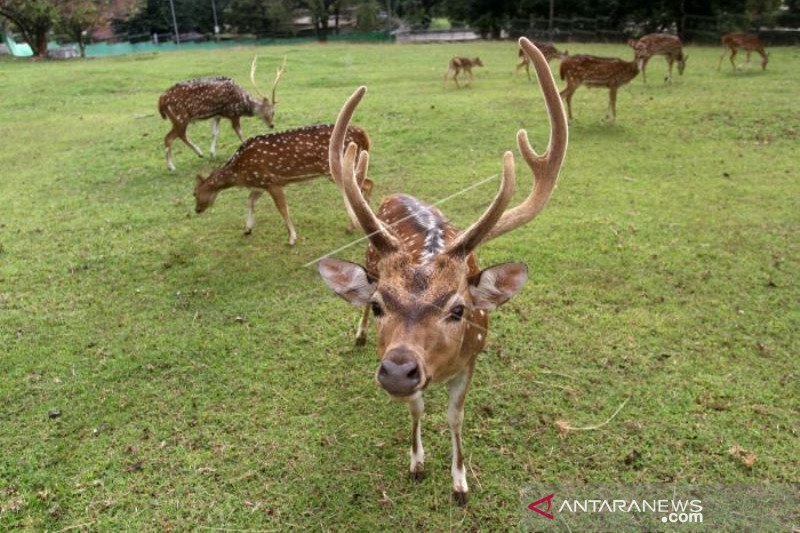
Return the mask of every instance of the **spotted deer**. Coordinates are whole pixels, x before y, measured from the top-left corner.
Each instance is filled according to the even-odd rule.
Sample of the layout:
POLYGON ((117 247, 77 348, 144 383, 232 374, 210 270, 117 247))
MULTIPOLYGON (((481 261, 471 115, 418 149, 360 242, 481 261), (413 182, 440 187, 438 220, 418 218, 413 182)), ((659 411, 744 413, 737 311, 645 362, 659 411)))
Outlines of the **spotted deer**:
POLYGON ((484 65, 479 57, 472 58, 460 57, 453 57, 449 62, 448 70, 445 74, 444 79, 445 86, 452 72, 452 78, 456 85, 456 87, 460 87, 457 77, 462 71, 469 76, 468 85, 474 78, 472 70, 473 67, 483 67, 484 65))
POLYGON ((730 53, 730 61, 735 73, 737 69, 735 58, 740 47, 746 52, 746 63, 750 64, 751 54, 755 50, 762 58, 761 67, 765 71, 768 61, 768 54, 765 50, 765 46, 756 34, 744 33, 729 33, 722 36, 721 40, 723 48, 723 52, 718 63, 718 69, 720 71, 722 62, 726 54, 730 53))
POLYGON ((199 156, 203 156, 202 150, 188 138, 186 131, 189 124, 194 121, 211 119, 212 138, 210 148, 210 155, 214 157, 221 118, 229 119, 240 141, 244 141, 240 123, 240 117, 259 116, 270 128, 274 127, 274 117, 276 102, 276 88, 285 70, 285 63, 278 69, 273 83, 271 100, 258 89, 255 76, 257 57, 252 61, 250 77, 258 97, 253 96, 228 77, 214 77, 194 79, 178 83, 167 90, 160 96, 158 105, 161 118, 170 120, 172 128, 164 138, 166 161, 168 169, 174 172, 175 168, 172 153, 172 144, 175 138, 179 138, 199 156))
POLYGON ((673 65, 677 60, 678 71, 679 75, 683 74, 688 56, 683 53, 683 46, 680 38, 673 35, 662 33, 652 33, 644 36, 637 40, 629 40, 628 44, 634 49, 635 57, 638 63, 638 67, 641 72, 644 84, 646 82, 646 68, 647 64, 652 57, 656 55, 661 55, 665 56, 668 66, 668 74, 664 77, 664 82, 671 82, 672 78, 673 65))
MULTIPOLYGON (((246 187, 250 189, 247 217, 244 234, 250 235, 255 224, 254 207, 264 190, 270 194, 287 227, 289 245, 294 245, 298 236, 289 216, 288 208, 283 190, 283 186, 329 175, 328 148, 333 126, 329 124, 309 126, 277 133, 256 136, 246 140, 226 163, 206 178, 198 175, 195 188, 196 212, 201 214, 212 205, 220 191, 233 187, 246 187)), ((369 137, 363 129, 350 125, 345 136, 347 141, 355 144, 361 150, 368 151, 370 147, 369 137)), ((365 177, 359 181, 364 196, 369 197, 374 182, 365 177)))
MULTIPOLYGON (((536 41, 532 41, 535 46, 541 51, 548 63, 554 59, 558 59, 560 60, 568 56, 568 51, 561 52, 551 43, 536 41)), ((531 80, 530 67, 530 62, 521 48, 518 48, 518 55, 520 62, 516 65, 515 74, 519 72, 520 69, 524 68, 527 74, 528 80, 531 80)))
POLYGON ((569 119, 573 118, 571 108, 571 100, 574 93, 582 84, 590 87, 605 87, 609 89, 609 108, 607 117, 613 121, 616 116, 616 97, 618 88, 630 82, 639 73, 636 61, 625 61, 621 59, 600 57, 589 55, 574 55, 568 57, 561 62, 560 69, 560 78, 567 81, 567 86, 560 92, 561 96, 566 100, 569 119))
POLYGON ((404 193, 386 197, 375 214, 357 184, 367 173, 369 154, 362 151, 357 158, 357 147, 351 143, 343 154, 346 128, 367 87, 359 87, 344 105, 338 117, 329 150, 331 173, 344 192, 355 222, 368 237, 365 266, 329 257, 318 262, 318 269, 326 284, 346 301, 364 308, 355 343, 364 344, 370 312, 377 322, 377 345, 380 361, 374 378, 391 397, 407 404, 412 419, 410 463, 411 476, 418 479, 424 472, 424 452, 421 437, 421 420, 424 410, 423 393, 431 383, 446 383, 449 393, 447 417, 452 439, 452 476, 454 501, 463 506, 468 500, 468 491, 461 436, 465 399, 474 371, 477 355, 486 343, 490 312, 519 292, 528 277, 526 264, 512 261, 480 270, 476 254, 477 247, 528 223, 539 214, 552 194, 567 147, 568 127, 564 109, 546 59, 529 40, 522 38, 519 43, 534 66, 545 100, 551 127, 548 149, 542 156, 533 150, 523 129, 517 133, 518 148, 535 177, 531 193, 518 206, 507 210, 515 187, 515 162, 511 151, 504 153, 499 192, 481 217, 464 231, 457 230, 438 209, 404 193))

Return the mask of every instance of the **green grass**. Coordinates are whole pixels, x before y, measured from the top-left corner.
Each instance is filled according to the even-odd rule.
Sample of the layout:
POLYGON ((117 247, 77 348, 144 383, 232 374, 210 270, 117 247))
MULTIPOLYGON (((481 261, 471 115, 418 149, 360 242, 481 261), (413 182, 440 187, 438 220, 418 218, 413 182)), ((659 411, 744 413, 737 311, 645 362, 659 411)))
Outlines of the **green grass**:
MULTIPOLYGON (((201 75, 226 74, 245 82, 253 53, 260 53, 263 85, 284 53, 289 67, 279 91, 278 128, 333 121, 343 101, 359 83, 371 88, 355 118, 372 134, 375 198, 401 190, 432 202, 496 172, 519 127, 528 128, 535 146, 543 149, 549 128, 537 86, 512 75, 517 56, 513 42, 464 45, 382 46, 315 45, 140 56, 72 62, 0 61, 0 529, 177 530, 204 527, 255 529, 507 529, 520 523, 518 493, 527 482, 781 482, 798 481, 800 345, 797 145, 800 131, 798 50, 772 48, 768 70, 716 71, 717 48, 690 48, 687 72, 670 86, 661 83, 665 62, 651 61, 647 86, 637 78, 619 93, 617 123, 604 122, 607 91, 580 89, 575 97, 570 145, 559 188, 537 221, 488 245, 480 253, 482 265, 521 259, 531 266, 531 279, 519 296, 498 310, 467 401, 464 439, 472 501, 465 511, 451 505, 445 390, 430 390, 424 427, 428 476, 416 485, 406 475, 410 422, 404 407, 391 401, 374 385, 375 335, 363 350, 351 346, 358 312, 330 293, 308 261, 349 242, 340 195, 327 180, 313 181, 286 190, 300 241, 289 249, 283 224, 268 199, 261 200, 254 235, 243 238, 246 190, 226 190, 203 216, 193 214, 193 179, 222 162, 198 158, 176 142, 176 174, 164 169, 162 139, 168 128, 155 111, 158 94, 175 81, 201 75), (470 89, 441 88, 448 57, 479 54, 486 64, 470 89), (559 434, 557 420, 583 427, 605 421, 626 398, 631 398, 612 422, 598 430, 559 434), (734 443, 758 455, 751 469, 728 454, 734 443)), ((478 216, 496 191, 494 180, 447 202, 442 209, 462 228, 478 216)), ((624 45, 569 45, 569 51, 631 56, 624 45)), ((224 123, 219 151, 225 157, 237 148, 236 136, 224 123)), ((207 151, 209 124, 190 127, 190 136, 207 151)), ((528 169, 518 165, 520 199, 530 184, 528 169)), ((243 123, 246 134, 260 133, 264 127, 251 119, 243 123)), ((360 261, 362 244, 337 255, 360 261)))

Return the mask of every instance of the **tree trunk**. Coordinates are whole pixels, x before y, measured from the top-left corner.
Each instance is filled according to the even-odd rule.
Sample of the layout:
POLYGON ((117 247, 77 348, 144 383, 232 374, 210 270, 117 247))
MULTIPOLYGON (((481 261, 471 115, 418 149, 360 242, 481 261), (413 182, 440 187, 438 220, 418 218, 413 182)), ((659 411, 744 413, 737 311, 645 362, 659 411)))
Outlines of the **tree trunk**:
POLYGON ((327 12, 318 19, 317 26, 317 36, 319 42, 327 42, 328 32, 328 19, 327 12))
POLYGON ((84 39, 83 32, 81 32, 79 36, 78 43, 80 51, 80 55, 81 59, 86 57, 85 53, 85 49, 86 45, 84 39))
POLYGON ((35 56, 42 58, 47 58, 47 31, 37 30, 35 36, 35 43, 31 43, 35 56))

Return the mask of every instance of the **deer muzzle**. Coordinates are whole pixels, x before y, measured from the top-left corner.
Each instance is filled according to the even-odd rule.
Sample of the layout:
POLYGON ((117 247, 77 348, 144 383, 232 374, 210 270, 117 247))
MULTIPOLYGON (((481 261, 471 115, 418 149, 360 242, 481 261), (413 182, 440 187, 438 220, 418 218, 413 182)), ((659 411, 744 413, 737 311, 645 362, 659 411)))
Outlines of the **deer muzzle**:
POLYGON ((409 396, 418 390, 419 386, 423 383, 423 370, 414 352, 405 347, 398 347, 390 350, 383 359, 377 373, 377 380, 383 389, 393 396, 403 397, 409 396))

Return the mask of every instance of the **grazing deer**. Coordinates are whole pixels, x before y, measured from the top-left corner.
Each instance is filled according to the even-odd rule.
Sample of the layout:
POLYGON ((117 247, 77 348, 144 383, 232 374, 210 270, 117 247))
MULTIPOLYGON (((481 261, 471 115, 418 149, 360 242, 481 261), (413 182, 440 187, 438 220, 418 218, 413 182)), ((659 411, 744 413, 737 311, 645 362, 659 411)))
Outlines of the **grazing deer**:
POLYGON ((462 71, 469 76, 468 85, 474 78, 472 71, 472 67, 483 67, 484 65, 479 57, 472 58, 460 57, 453 57, 449 62, 449 66, 444 78, 445 85, 452 71, 452 78, 457 87, 460 87, 457 77, 462 71))
POLYGON ((329 151, 331 172, 349 202, 351 215, 369 238, 365 266, 332 258, 322 259, 317 266, 326 284, 337 294, 356 306, 365 306, 355 342, 363 345, 370 311, 376 316, 380 362, 374 377, 388 395, 407 404, 412 418, 410 473, 417 479, 425 470, 420 421, 424 410, 422 392, 432 383, 446 383, 449 391, 448 422, 451 431, 453 496, 461 506, 467 503, 468 489, 463 458, 461 434, 465 397, 474 371, 477 354, 483 349, 488 331, 489 312, 514 296, 527 280, 527 265, 515 261, 480 270, 475 252, 478 246, 528 223, 543 209, 553 191, 567 147, 568 127, 561 99, 545 58, 525 37, 519 42, 536 70, 549 114, 551 129, 547 152, 541 156, 533 150, 523 129, 517 133, 517 145, 535 177, 531 194, 517 206, 506 211, 515 187, 515 167, 513 153, 505 151, 499 191, 483 215, 465 231, 458 231, 438 209, 405 194, 395 194, 384 199, 376 215, 360 192, 357 182, 366 176, 369 154, 361 151, 356 163, 357 147, 351 143, 342 158, 345 130, 367 87, 359 87, 346 103, 338 116, 329 151))
MULTIPOLYGON (((536 41, 532 41, 535 46, 541 51, 548 63, 555 58, 560 60, 568 56, 568 51, 561 52, 555 48, 553 44, 545 42, 536 41)), ((518 56, 520 60, 519 64, 516 65, 515 74, 517 74, 520 69, 524 68, 527 74, 528 80, 531 80, 530 67, 530 62, 521 48, 518 48, 518 56)))
POLYGON ((636 59, 638 62, 638 67, 641 72, 644 84, 646 81, 646 68, 647 64, 652 57, 656 55, 664 55, 668 64, 668 75, 665 77, 664 82, 671 82, 672 78, 673 65, 677 60, 679 76, 683 74, 688 56, 683 54, 682 43, 679 37, 673 35, 662 33, 652 33, 644 36, 637 40, 629 40, 627 44, 634 49, 636 59))
POLYGON ((194 121, 212 119, 212 139, 210 149, 211 156, 215 157, 216 145, 220 120, 225 117, 230 120, 233 128, 240 140, 244 141, 240 124, 240 117, 260 116, 270 128, 275 128, 273 123, 276 101, 276 88, 285 70, 285 63, 278 69, 272 88, 272 99, 261 93, 255 81, 257 56, 252 63, 250 77, 259 98, 254 97, 228 77, 216 77, 193 79, 176 84, 163 93, 159 99, 159 111, 163 119, 169 118, 173 127, 164 139, 167 166, 170 171, 175 170, 172 154, 172 144, 175 138, 179 138, 201 158, 204 154, 187 136, 186 131, 189 124, 194 121))
POLYGON ((560 69, 560 78, 567 81, 567 86, 559 93, 566 100, 569 119, 572 119, 571 99, 575 91, 583 84, 589 87, 605 87, 609 89, 609 109, 607 118, 614 120, 616 116, 616 95, 619 87, 630 82, 638 74, 638 68, 635 60, 629 62, 621 59, 600 57, 589 55, 574 55, 568 57, 561 62, 560 69))
MULTIPOLYGON (((236 186, 250 188, 245 235, 251 234, 255 222, 254 213, 255 204, 265 190, 270 194, 287 227, 290 245, 294 245, 297 237, 295 229, 290 218, 283 189, 285 185, 299 182, 330 174, 328 158, 328 147, 334 125, 314 125, 287 131, 253 137, 244 142, 228 161, 207 178, 198 175, 194 193, 196 201, 196 212, 200 214, 213 204, 219 191, 236 186)), ((346 139, 365 151, 370 149, 370 141, 366 132, 358 127, 352 126, 347 129, 346 139)), ((373 184, 367 177, 359 182, 363 193, 369 197, 373 184)))
POLYGON ((746 63, 750 64, 751 53, 755 50, 762 58, 762 70, 765 70, 768 62, 768 55, 765 50, 765 46, 756 34, 744 33, 729 33, 722 36, 721 40, 723 48, 723 52, 718 63, 718 70, 720 70, 722 62, 726 54, 730 51, 730 61, 735 73, 737 69, 736 64, 734 59, 738 52, 738 48, 742 48, 746 53, 746 63))

